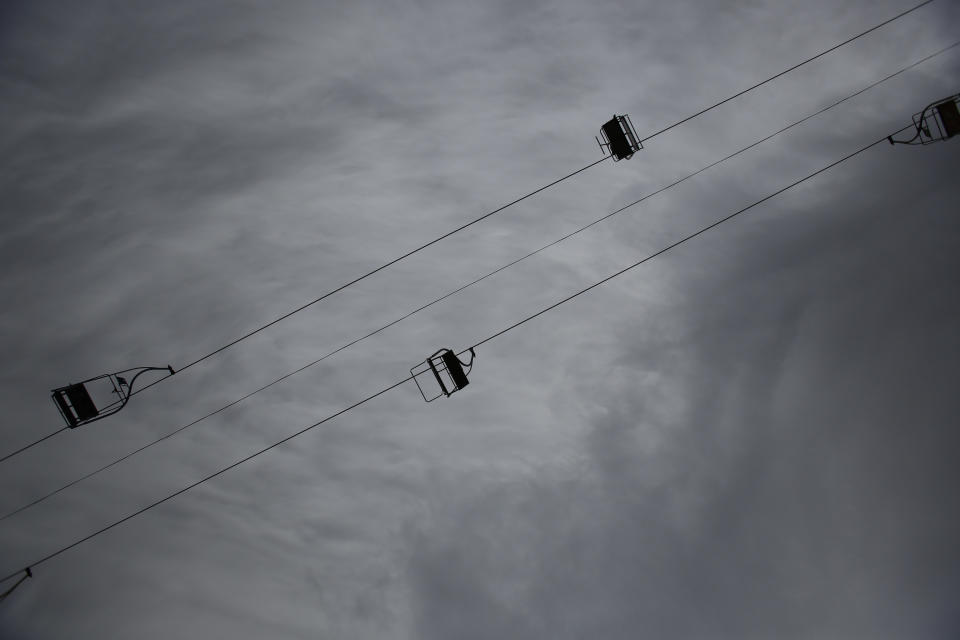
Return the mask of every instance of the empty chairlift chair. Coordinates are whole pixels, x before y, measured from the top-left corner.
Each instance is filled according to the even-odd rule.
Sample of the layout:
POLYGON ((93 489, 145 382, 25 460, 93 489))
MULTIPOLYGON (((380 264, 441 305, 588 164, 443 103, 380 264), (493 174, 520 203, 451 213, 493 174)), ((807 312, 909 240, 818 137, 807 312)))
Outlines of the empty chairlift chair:
POLYGON ((643 148, 634 131, 629 115, 625 114, 620 116, 614 115, 611 120, 602 125, 601 131, 604 141, 602 142, 597 138, 598 143, 604 152, 609 152, 615 162, 624 159, 630 159, 635 152, 643 148))
POLYGON ((425 401, 430 402, 442 396, 448 397, 468 385, 469 381, 467 375, 472 369, 475 354, 473 347, 469 349, 470 358, 468 362, 462 362, 452 350, 444 348, 437 351, 424 361, 411 369, 411 373, 425 401), (435 391, 428 392, 421 383, 420 378, 425 376, 429 379, 431 374, 436 383, 435 391))
POLYGON ((170 365, 166 367, 139 367, 102 375, 52 390, 52 398, 69 428, 75 428, 115 414, 125 406, 132 395, 135 382, 140 375, 149 371, 166 371, 170 376, 176 372, 170 365), (99 404, 94 399, 94 395, 98 396, 99 404))
POLYGON ((890 144, 926 145, 948 139, 960 134, 960 111, 957 106, 960 101, 960 93, 934 102, 913 116, 915 132, 912 138, 901 140, 894 139, 892 135, 887 138, 890 144))

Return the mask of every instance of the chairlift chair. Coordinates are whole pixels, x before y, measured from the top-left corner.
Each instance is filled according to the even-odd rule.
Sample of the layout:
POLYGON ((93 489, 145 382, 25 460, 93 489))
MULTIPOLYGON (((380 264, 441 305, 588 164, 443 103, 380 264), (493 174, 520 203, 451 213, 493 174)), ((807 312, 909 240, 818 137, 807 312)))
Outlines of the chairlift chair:
POLYGON ((52 390, 52 398, 68 427, 72 429, 112 415, 124 408, 132 395, 135 382, 140 375, 149 371, 167 371, 170 376, 176 372, 170 365, 163 367, 137 367, 113 373, 108 373, 52 390), (95 384, 106 389, 116 397, 99 408, 86 385, 95 384))
POLYGON ((468 362, 462 362, 452 350, 444 348, 435 352, 424 361, 411 369, 411 373, 425 401, 430 402, 442 396, 448 397, 467 386, 469 382, 467 375, 472 369, 475 353, 473 348, 469 348, 470 358, 468 362), (430 398, 418 378, 431 372, 440 390, 435 395, 431 393, 430 398))
POLYGON ((915 131, 914 136, 907 140, 895 140, 892 135, 887 137, 890 144, 926 145, 948 139, 960 134, 960 111, 957 106, 960 101, 960 93, 947 98, 935 101, 913 116, 915 131))
POLYGON ((610 153, 614 161, 631 158, 635 152, 643 148, 641 143, 636 135, 629 115, 625 114, 620 116, 614 115, 611 120, 602 125, 601 130, 604 142, 596 138, 602 150, 610 153))

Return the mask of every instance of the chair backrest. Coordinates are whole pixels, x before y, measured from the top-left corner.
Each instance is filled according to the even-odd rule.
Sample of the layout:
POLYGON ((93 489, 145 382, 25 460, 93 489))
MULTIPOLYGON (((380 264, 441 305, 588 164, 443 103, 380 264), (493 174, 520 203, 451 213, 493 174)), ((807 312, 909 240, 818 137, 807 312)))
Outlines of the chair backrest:
POLYGON ((470 383, 463 369, 462 364, 457 357, 452 351, 445 351, 441 356, 452 381, 455 386, 455 390, 461 389, 470 383))
POLYGON ((83 383, 70 385, 53 391, 53 398, 68 423, 72 427, 97 416, 99 412, 91 396, 83 383))
POLYGON ((602 131, 610 146, 611 153, 617 160, 631 157, 633 154, 633 147, 628 140, 622 128, 619 118, 615 117, 602 126, 602 131))
POLYGON ((944 129, 945 138, 949 138, 954 136, 960 134, 960 113, 957 104, 954 100, 949 100, 936 106, 936 108, 944 129))

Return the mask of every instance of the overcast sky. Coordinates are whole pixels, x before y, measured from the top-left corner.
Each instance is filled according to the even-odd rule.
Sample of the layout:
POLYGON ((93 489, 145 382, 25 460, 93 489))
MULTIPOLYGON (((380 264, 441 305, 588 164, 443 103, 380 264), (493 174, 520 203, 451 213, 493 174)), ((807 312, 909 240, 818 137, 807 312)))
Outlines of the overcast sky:
MULTIPOLYGON (((960 507, 957 500, 960 230, 956 140, 920 148, 882 145, 479 349, 469 388, 427 405, 411 382, 42 565, 0 608, 2 638, 786 638, 955 638, 960 631, 960 507)), ((628 113, 643 137, 913 6, 902 0, 556 2, 32 1, 0 7, 0 299, 1 452, 12 450, 60 427, 50 388, 139 364, 179 367, 419 244, 601 157, 593 137, 612 113, 628 113)), ((960 47, 937 57, 802 125, 517 266, 507 270, 0 524, 0 575, 5 575, 392 383, 438 347, 462 349, 551 303, 909 123, 914 111, 959 89, 960 47)), ((122 414, 57 436, 0 466, 4 514, 574 229, 761 138, 957 40, 960 9, 940 0, 754 92, 651 140, 629 161, 602 164, 391 268, 134 398, 122 414)))

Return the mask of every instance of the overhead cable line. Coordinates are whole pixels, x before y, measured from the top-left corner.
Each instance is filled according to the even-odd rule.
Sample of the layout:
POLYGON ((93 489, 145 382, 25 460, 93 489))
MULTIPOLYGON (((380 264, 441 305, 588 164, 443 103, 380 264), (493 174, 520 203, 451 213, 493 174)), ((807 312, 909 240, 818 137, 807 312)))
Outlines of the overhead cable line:
POLYGON ((422 311, 566 240, 704 172, 757 146, 919 65, 960 45, 959 40, 898 70, 829 105, 738 150, 603 216, 553 241, 430 301, 378 328, 369 332, 302 366, 158 438, 36 499, 0 516, 1 521, 34 506, 91 477, 97 475, 199 423, 230 408, 259 393, 357 344, 382 332, 422 311))
MULTIPOLYGON (((14 578, 60 555, 65 552, 130 520, 246 462, 390 391, 412 380, 416 377, 411 374, 340 410, 211 474, 134 512, 75 541, 0 579, 0 583, 14 578)), ((481 340, 458 354, 471 353, 478 347, 491 341, 607 282, 663 254, 810 179, 886 141, 885 136, 790 184, 733 213, 726 216, 618 271, 481 340)), ((903 127, 895 135, 911 127, 903 127)))
POLYGON ((14 451, 3 456, 0 460, 2 462, 23 452, 68 429, 70 427, 63 427, 46 435, 14 451))
POLYGON ((288 436, 205 477, 134 512, 117 521, 94 532, 46 556, 29 566, 0 579, 1 583, 13 578, 95 537, 112 529, 117 526, 206 482, 314 428, 366 403, 411 380, 410 376, 391 385, 331 415, 288 436))
MULTIPOLYGON (((724 217, 622 269, 527 317, 505 328, 472 345, 468 350, 472 350, 503 335, 508 332, 617 277, 677 247, 761 204, 810 179, 858 155, 883 142, 888 140, 884 137, 867 145, 848 155, 794 182, 735 212, 724 217)), ((895 135, 911 127, 905 127, 897 131, 895 135)))
MULTIPOLYGON (((180 367, 178 371, 183 371, 212 357, 244 340, 341 291, 445 239, 522 201, 574 176, 602 162, 611 156, 607 156, 587 165, 504 205, 417 247, 350 281, 279 317, 180 367)), ((776 79, 870 33, 935 1, 925 0, 915 6, 892 17, 783 71, 693 114, 643 138, 641 142, 649 140, 776 79)), ((133 393, 139 393, 167 378, 163 378, 145 386, 133 393)))
MULTIPOLYGON (((607 145, 613 153, 536 190, 454 229, 312 300, 236 338, 224 345, 180 367, 180 371, 188 369, 212 357, 340 291, 345 289, 435 244, 448 237, 538 193, 594 166, 608 158, 630 157, 632 153, 621 157, 616 149, 607 145)), ((642 149, 642 143, 655 137, 774 80, 896 20, 934 1, 927 0, 890 18, 787 69, 651 134, 639 140, 637 147, 642 149)), ((128 396, 135 395, 165 380, 174 374, 173 368, 168 366, 170 374, 135 391, 128 389, 128 396)), ((73 388, 82 387, 82 383, 69 386, 73 388)), ((616 115, 613 122, 622 121, 616 115)), ((606 135, 606 124, 604 130, 606 135)))
MULTIPOLYGON (((180 368, 183 371, 212 357, 248 338, 337 293, 455 234, 539 193, 595 166, 611 156, 606 156, 587 165, 483 215, 459 226, 401 255, 362 275, 267 323, 196 359, 180 368)), ((163 378, 144 387, 133 393, 139 393, 163 380, 163 378)))
POLYGON ((833 51, 862 37, 934 1, 935 0, 926 0, 844 41, 809 58, 781 72, 747 88, 739 92, 666 127, 642 139, 641 143, 651 139, 730 101, 772 81, 833 51))

